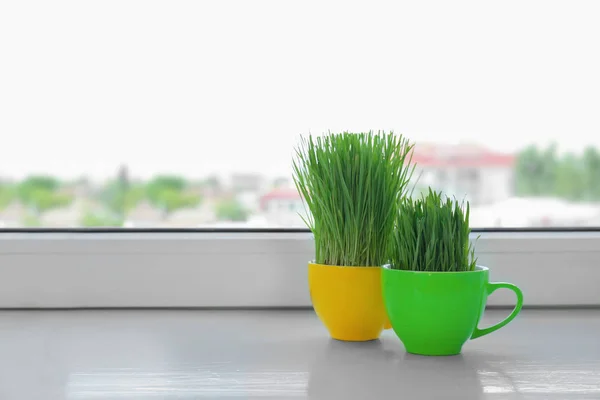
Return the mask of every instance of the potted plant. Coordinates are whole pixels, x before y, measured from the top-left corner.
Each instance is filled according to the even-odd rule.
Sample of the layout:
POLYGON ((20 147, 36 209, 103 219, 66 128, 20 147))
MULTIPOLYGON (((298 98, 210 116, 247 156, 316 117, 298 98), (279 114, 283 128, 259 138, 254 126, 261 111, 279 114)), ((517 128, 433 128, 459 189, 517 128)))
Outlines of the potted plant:
POLYGON ((451 355, 458 354, 467 340, 477 338, 495 331, 512 321, 521 310, 523 299, 521 289, 509 283, 490 283, 488 269, 478 265, 470 239, 469 216, 469 203, 460 203, 430 189, 428 194, 418 199, 401 199, 394 236, 391 242, 390 263, 382 269, 383 294, 387 312, 394 330, 409 353, 425 355, 451 355), (516 306, 508 317, 496 325, 483 329, 477 327, 485 308, 487 296, 499 288, 506 288, 514 291, 517 296, 516 306))
POLYGON ((381 267, 386 259, 400 199, 404 196, 414 168, 410 163, 413 145, 399 134, 381 132, 355 133, 344 132, 315 137, 302 137, 293 163, 294 182, 305 202, 308 213, 305 222, 314 235, 316 257, 308 265, 308 276, 311 299, 315 311, 333 338, 348 341, 363 341, 377 339, 384 327, 389 327, 381 292, 381 267))

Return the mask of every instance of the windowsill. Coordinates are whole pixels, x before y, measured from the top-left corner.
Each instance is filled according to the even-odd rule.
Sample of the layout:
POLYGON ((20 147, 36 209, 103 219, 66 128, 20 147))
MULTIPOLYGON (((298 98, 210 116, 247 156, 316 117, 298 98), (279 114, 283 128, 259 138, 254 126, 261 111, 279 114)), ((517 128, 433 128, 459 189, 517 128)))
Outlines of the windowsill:
MULTIPOLYGON (((407 354, 400 342, 391 331, 384 332, 381 340, 363 343, 345 343, 332 340, 311 310, 282 311, 117 310, 81 310, 77 311, 0 311, 0 342, 2 349, 0 384, 4 398, 62 398, 77 399, 100 398, 122 399, 135 398, 187 399, 210 398, 278 398, 351 399, 390 398, 425 399, 443 398, 480 399, 536 398, 543 399, 597 398, 600 394, 600 349, 597 345, 597 333, 600 329, 600 310, 524 310, 513 323, 488 336, 465 343, 461 356, 447 357, 424 357, 407 354)), ((481 327, 503 318, 508 310, 488 310, 481 327)))
MULTIPOLYGON (((215 307, 310 307, 306 265, 314 256, 314 242, 309 232, 141 232, 53 232, 41 233, 3 232, 0 238, 0 308, 215 307)), ((523 290, 525 306, 600 306, 597 284, 600 280, 600 232, 475 232, 473 238, 480 236, 475 246, 479 264, 490 268, 490 280, 514 283, 523 290)), ((494 293, 487 301, 493 306, 512 306, 516 300, 510 291, 502 290, 494 293)))

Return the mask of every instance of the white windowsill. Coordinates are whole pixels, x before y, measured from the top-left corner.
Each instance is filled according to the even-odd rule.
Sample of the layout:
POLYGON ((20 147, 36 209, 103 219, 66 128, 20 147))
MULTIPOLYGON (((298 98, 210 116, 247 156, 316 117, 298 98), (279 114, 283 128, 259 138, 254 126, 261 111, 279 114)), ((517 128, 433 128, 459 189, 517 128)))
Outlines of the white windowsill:
MULTIPOLYGON (((310 307, 307 283, 307 262, 313 257, 313 245, 310 233, 206 233, 202 232, 162 233, 118 233, 0 233, 0 308, 155 307, 310 307)), ((520 286, 524 293, 526 306, 600 306, 600 232, 495 232, 481 234, 476 246, 480 264, 491 268, 491 281, 508 281, 520 286)), ((488 305, 507 306, 514 304, 513 293, 499 290, 489 300, 488 305)))
MULTIPOLYGON (((34 311, 0 312, 1 376, 2 399, 62 399, 77 400, 103 399, 120 400, 277 399, 348 400, 380 399, 579 400, 600 398, 600 350, 597 333, 600 329, 600 310, 525 310, 507 326, 487 336, 466 342, 459 357, 424 357, 407 353, 402 343, 392 330, 383 331, 380 340, 365 342, 345 342, 333 340, 312 310, 221 310, 217 311, 179 310, 71 310, 54 312, 34 311)), ((508 310, 488 310, 479 324, 481 328, 496 323, 507 315, 508 310)))

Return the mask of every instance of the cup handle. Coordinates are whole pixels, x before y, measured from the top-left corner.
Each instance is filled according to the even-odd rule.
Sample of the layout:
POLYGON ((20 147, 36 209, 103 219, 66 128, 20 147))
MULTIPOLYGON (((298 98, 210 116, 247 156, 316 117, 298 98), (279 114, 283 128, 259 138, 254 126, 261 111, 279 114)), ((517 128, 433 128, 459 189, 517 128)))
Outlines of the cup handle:
POLYGON ((517 316, 521 309, 523 304, 523 295, 521 290, 516 286, 512 284, 503 282, 496 283, 488 283, 486 288, 489 295, 493 293, 496 289, 505 288, 511 290, 516 293, 517 299, 516 305, 515 307, 509 316, 502 321, 497 324, 490 327, 483 329, 476 328, 470 339, 474 339, 486 335, 495 331, 503 327, 513 320, 517 316))

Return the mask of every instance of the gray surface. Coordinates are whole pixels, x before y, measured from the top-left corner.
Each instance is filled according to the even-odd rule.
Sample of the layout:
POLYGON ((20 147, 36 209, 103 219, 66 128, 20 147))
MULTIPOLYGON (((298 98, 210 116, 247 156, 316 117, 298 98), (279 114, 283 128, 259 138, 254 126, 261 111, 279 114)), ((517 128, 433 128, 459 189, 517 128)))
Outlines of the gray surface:
MULTIPOLYGON (((0 311, 0 399, 149 399, 252 398, 376 399, 380 398, 427 399, 600 399, 600 310, 566 311, 525 311, 511 324, 494 334, 466 343, 461 356, 433 358, 406 354, 401 344, 391 331, 385 332, 381 340, 365 343, 342 343, 330 339, 312 311, 114 311, 0 311)), ((499 319, 509 311, 487 311, 484 326, 499 319)))

